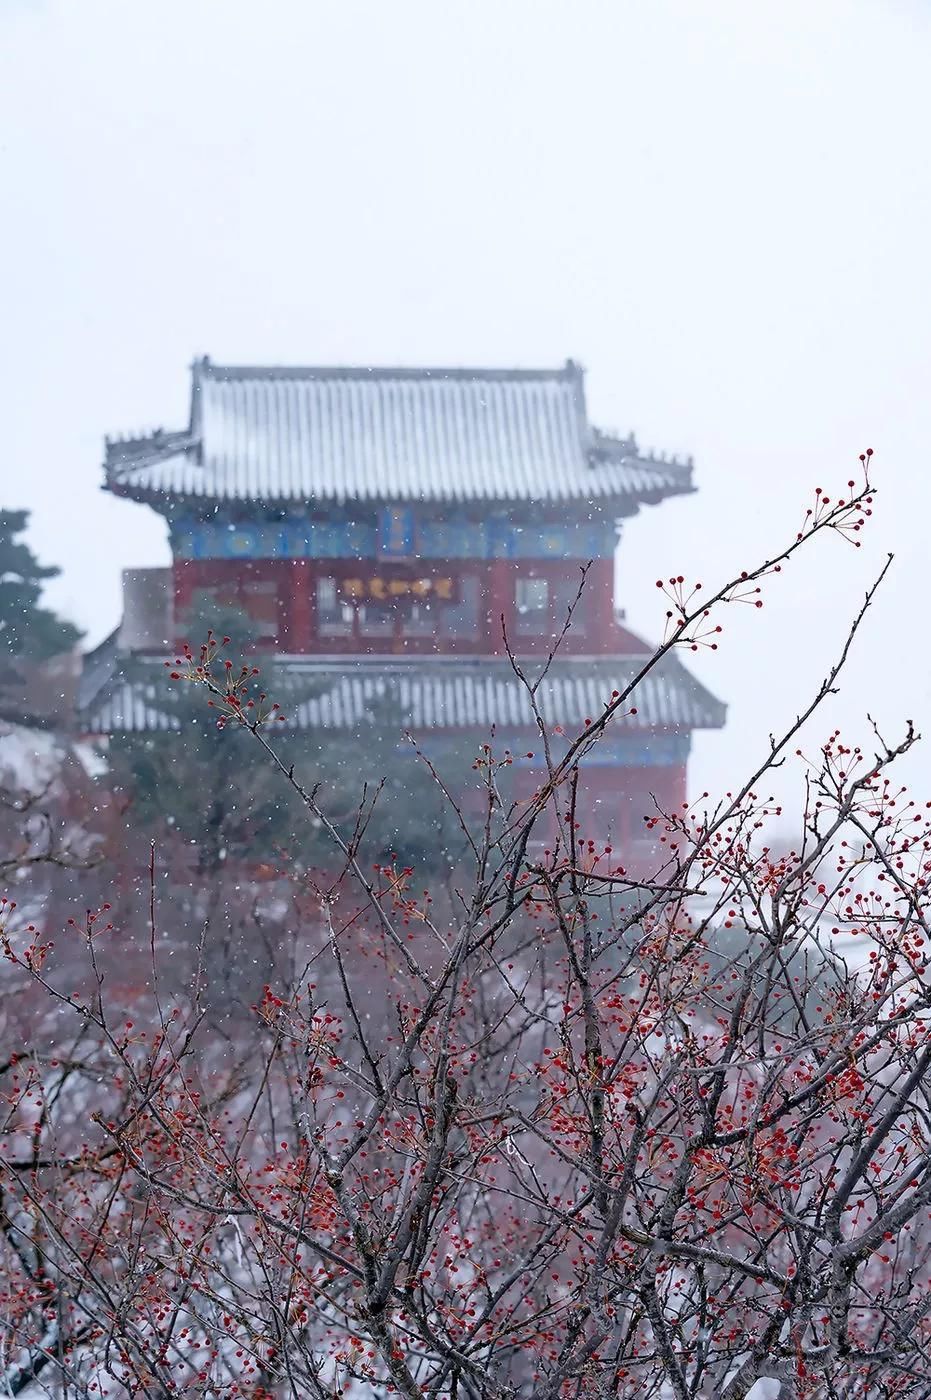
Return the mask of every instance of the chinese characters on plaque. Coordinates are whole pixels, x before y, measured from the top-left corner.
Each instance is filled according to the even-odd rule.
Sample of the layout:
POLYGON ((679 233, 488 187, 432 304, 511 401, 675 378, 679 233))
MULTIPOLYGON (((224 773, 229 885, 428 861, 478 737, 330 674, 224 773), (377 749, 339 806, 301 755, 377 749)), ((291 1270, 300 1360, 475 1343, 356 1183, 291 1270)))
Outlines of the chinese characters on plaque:
POLYGON ((455 602, 457 593, 455 579, 448 577, 419 577, 387 576, 383 573, 375 576, 351 577, 342 579, 339 584, 340 596, 346 601, 361 603, 368 601, 411 600, 425 601, 432 599, 455 602))
POLYGON ((380 512, 378 535, 379 554, 386 558, 403 558, 412 555, 414 546, 414 512, 408 507, 387 507, 380 512))

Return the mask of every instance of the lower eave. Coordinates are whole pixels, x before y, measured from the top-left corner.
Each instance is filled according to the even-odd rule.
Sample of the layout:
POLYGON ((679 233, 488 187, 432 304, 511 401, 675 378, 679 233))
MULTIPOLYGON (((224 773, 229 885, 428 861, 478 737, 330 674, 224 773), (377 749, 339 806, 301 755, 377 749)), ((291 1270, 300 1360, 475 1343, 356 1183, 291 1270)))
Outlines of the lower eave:
MULTIPOLYGON (((526 688, 507 661, 485 658, 421 659, 279 656, 266 666, 261 683, 281 705, 291 727, 297 731, 363 733, 374 721, 396 727, 399 734, 473 733, 485 737, 491 730, 535 733, 536 723, 526 688)), ((175 731, 180 725, 173 704, 184 683, 170 681, 161 659, 124 658, 114 654, 109 676, 100 671, 100 683, 93 695, 85 689, 79 723, 84 733, 104 735, 175 731)), ((666 658, 645 676, 610 723, 611 733, 668 734, 723 727, 727 709, 674 659, 666 658)), ((575 658, 555 663, 541 680, 535 696, 548 729, 574 734, 599 717, 619 692, 623 693, 648 660, 645 656, 575 658)), ((524 658, 519 662, 529 675, 540 658, 524 658)))

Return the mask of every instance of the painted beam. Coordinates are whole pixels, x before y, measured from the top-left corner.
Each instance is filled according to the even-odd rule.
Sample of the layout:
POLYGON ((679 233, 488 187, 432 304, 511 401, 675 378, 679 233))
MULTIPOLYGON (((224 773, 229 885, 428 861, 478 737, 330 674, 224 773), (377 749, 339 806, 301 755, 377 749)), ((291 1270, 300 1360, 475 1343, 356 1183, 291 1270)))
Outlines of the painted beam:
POLYGON ((493 518, 485 522, 459 520, 418 522, 395 517, 375 523, 344 520, 283 519, 277 522, 206 521, 187 518, 176 519, 170 532, 174 556, 180 559, 306 559, 315 558, 392 559, 592 559, 613 557, 617 539, 614 523, 531 525, 493 518))

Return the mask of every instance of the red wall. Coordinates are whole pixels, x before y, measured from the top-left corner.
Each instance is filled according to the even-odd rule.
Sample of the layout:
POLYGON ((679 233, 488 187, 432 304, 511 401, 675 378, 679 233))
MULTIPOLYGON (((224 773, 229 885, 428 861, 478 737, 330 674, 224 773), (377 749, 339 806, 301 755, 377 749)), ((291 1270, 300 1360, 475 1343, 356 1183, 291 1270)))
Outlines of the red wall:
MULTIPOLYGON (((535 636, 517 635, 513 589, 518 575, 577 582, 580 576, 578 562, 506 560, 455 562, 425 565, 425 573, 449 576, 470 574, 480 578, 479 638, 403 637, 397 627, 394 636, 318 636, 316 625, 316 581, 319 576, 344 579, 379 570, 370 561, 336 560, 210 560, 176 560, 174 564, 175 616, 182 619, 197 589, 222 587, 232 594, 245 582, 274 581, 278 586, 278 636, 275 649, 290 654, 500 654, 504 651, 501 622, 502 614, 513 650, 526 654, 549 651, 563 619, 554 617, 546 633, 535 636)), ((572 628, 561 648, 562 655, 626 654, 643 652, 643 643, 614 621, 612 559, 593 562, 576 616, 585 619, 585 632, 572 628)))
MULTIPOLYGON (((585 764, 580 774, 576 810, 578 825, 577 837, 610 844, 628 869, 639 868, 639 873, 649 873, 657 864, 655 851, 659 844, 660 829, 648 829, 645 817, 680 809, 686 798, 686 767, 627 767, 585 764)), ((543 777, 538 770, 522 769, 514 773, 515 798, 520 801, 529 799, 540 786, 543 777)), ((540 823, 534 835, 539 842, 552 839, 556 811, 552 810, 540 823)))

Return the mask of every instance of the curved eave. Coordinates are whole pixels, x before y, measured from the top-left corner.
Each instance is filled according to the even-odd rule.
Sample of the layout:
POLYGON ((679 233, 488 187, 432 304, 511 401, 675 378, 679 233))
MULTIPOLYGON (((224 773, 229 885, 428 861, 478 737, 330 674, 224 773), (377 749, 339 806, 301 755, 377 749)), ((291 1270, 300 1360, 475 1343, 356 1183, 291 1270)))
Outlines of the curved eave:
POLYGON ((679 496, 695 494, 698 488, 690 481, 679 484, 670 484, 651 492, 638 493, 635 498, 627 497, 617 501, 617 514, 619 518, 628 518, 634 516, 639 510, 641 506, 653 506, 661 504, 664 500, 679 496))
POLYGON ((628 492, 606 492, 527 495, 422 494, 418 496, 378 494, 362 496, 348 492, 337 492, 320 495, 273 494, 245 496, 237 492, 195 492, 173 488, 148 487, 138 482, 127 482, 110 475, 102 488, 118 497, 147 505, 163 515, 179 504, 195 503, 199 509, 209 510, 231 506, 291 509, 296 503, 311 505, 322 510, 329 507, 398 505, 407 503, 459 509, 465 506, 485 504, 502 509, 525 509, 529 506, 560 508, 575 506, 593 508, 618 518, 631 518, 644 506, 653 506, 673 497, 694 494, 697 489, 691 481, 665 482, 650 490, 639 489, 628 492))
MULTIPOLYGON (((487 733, 490 728, 528 732, 536 727, 523 686, 506 664, 473 658, 427 664, 394 664, 391 658, 371 658, 360 664, 346 666, 346 658, 313 658, 293 656, 277 658, 274 688, 294 731, 357 731, 370 722, 371 707, 386 702, 399 708, 398 727, 419 734, 442 732, 487 733)), ((611 732, 656 735, 723 728, 727 709, 676 660, 667 660, 641 679, 634 695, 636 714, 618 713, 610 722, 611 732)), ((178 724, 166 695, 164 673, 158 661, 152 659, 150 675, 130 680, 118 672, 103 676, 95 694, 87 694, 81 718, 87 735, 176 730, 178 724)), ((560 725, 580 733, 587 718, 597 716, 613 692, 628 686, 647 658, 628 656, 587 662, 584 657, 546 673, 539 696, 549 727, 560 725)))

